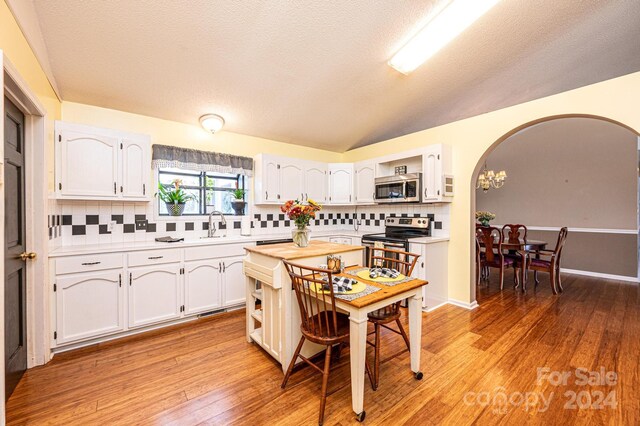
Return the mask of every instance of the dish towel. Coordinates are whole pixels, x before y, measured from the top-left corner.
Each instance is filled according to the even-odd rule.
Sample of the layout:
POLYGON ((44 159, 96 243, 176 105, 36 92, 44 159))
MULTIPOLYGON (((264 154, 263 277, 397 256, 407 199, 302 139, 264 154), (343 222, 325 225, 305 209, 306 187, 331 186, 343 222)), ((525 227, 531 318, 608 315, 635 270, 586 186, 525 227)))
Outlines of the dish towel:
MULTIPOLYGON (((334 276, 332 277, 333 285, 333 292, 342 292, 351 291, 353 285, 357 283, 357 281, 351 278, 334 276)), ((327 291, 330 290, 328 284, 323 284, 323 290, 327 291)))
POLYGON ((369 277, 372 278, 382 277, 389 278, 397 278, 400 274, 400 272, 394 269, 387 268, 383 268, 373 267, 375 268, 370 268, 369 273, 369 277))

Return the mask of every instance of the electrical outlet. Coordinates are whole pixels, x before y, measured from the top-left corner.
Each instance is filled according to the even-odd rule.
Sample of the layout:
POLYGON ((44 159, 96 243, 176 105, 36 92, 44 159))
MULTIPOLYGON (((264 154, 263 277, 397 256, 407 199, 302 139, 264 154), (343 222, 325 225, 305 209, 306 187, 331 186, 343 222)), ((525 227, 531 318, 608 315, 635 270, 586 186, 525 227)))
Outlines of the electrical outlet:
POLYGON ((147 230, 148 220, 145 219, 135 220, 135 229, 138 230, 147 230))

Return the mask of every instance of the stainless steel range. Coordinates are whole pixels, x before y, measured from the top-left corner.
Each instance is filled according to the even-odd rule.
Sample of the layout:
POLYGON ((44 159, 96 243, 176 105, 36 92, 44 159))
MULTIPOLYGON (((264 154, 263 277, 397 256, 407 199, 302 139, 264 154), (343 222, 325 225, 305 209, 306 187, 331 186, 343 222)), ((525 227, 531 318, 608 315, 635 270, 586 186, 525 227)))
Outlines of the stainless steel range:
POLYGON ((387 217, 385 220, 385 232, 376 234, 367 234, 362 237, 362 244, 365 248, 365 262, 369 262, 370 250, 374 247, 376 242, 380 242, 386 248, 398 250, 409 251, 409 245, 412 238, 426 237, 431 236, 431 220, 427 217, 387 217))

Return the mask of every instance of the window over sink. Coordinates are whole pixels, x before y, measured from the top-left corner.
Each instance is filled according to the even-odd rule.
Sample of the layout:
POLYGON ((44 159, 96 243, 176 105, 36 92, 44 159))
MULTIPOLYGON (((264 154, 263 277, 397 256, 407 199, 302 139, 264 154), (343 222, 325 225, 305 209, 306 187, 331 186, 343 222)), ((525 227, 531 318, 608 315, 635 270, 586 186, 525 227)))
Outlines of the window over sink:
MULTIPOLYGON (((236 174, 205 172, 173 168, 159 168, 158 173, 158 183, 170 188, 176 179, 182 180, 182 188, 196 198, 186 203, 183 215, 195 216, 200 215, 206 215, 216 209, 227 215, 236 215, 231 203, 233 197, 232 192, 237 189, 245 190, 245 176, 236 174)), ((159 216, 169 216, 165 203, 159 202, 158 207, 159 216)), ((243 200, 246 201, 246 192, 243 200)))

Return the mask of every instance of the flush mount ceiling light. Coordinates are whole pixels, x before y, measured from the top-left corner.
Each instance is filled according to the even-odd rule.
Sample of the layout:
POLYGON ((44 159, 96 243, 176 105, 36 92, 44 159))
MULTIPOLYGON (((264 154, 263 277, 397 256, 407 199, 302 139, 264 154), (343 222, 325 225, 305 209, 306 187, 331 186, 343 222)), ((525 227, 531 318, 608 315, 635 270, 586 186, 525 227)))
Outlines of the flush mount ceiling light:
POLYGON ((203 128, 213 134, 221 130, 225 123, 224 119, 220 116, 215 114, 208 114, 200 117, 200 123, 203 128))
POLYGON ((435 16, 391 58, 388 64, 401 73, 406 74, 414 70, 432 56, 495 5, 500 0, 453 0, 435 16))

